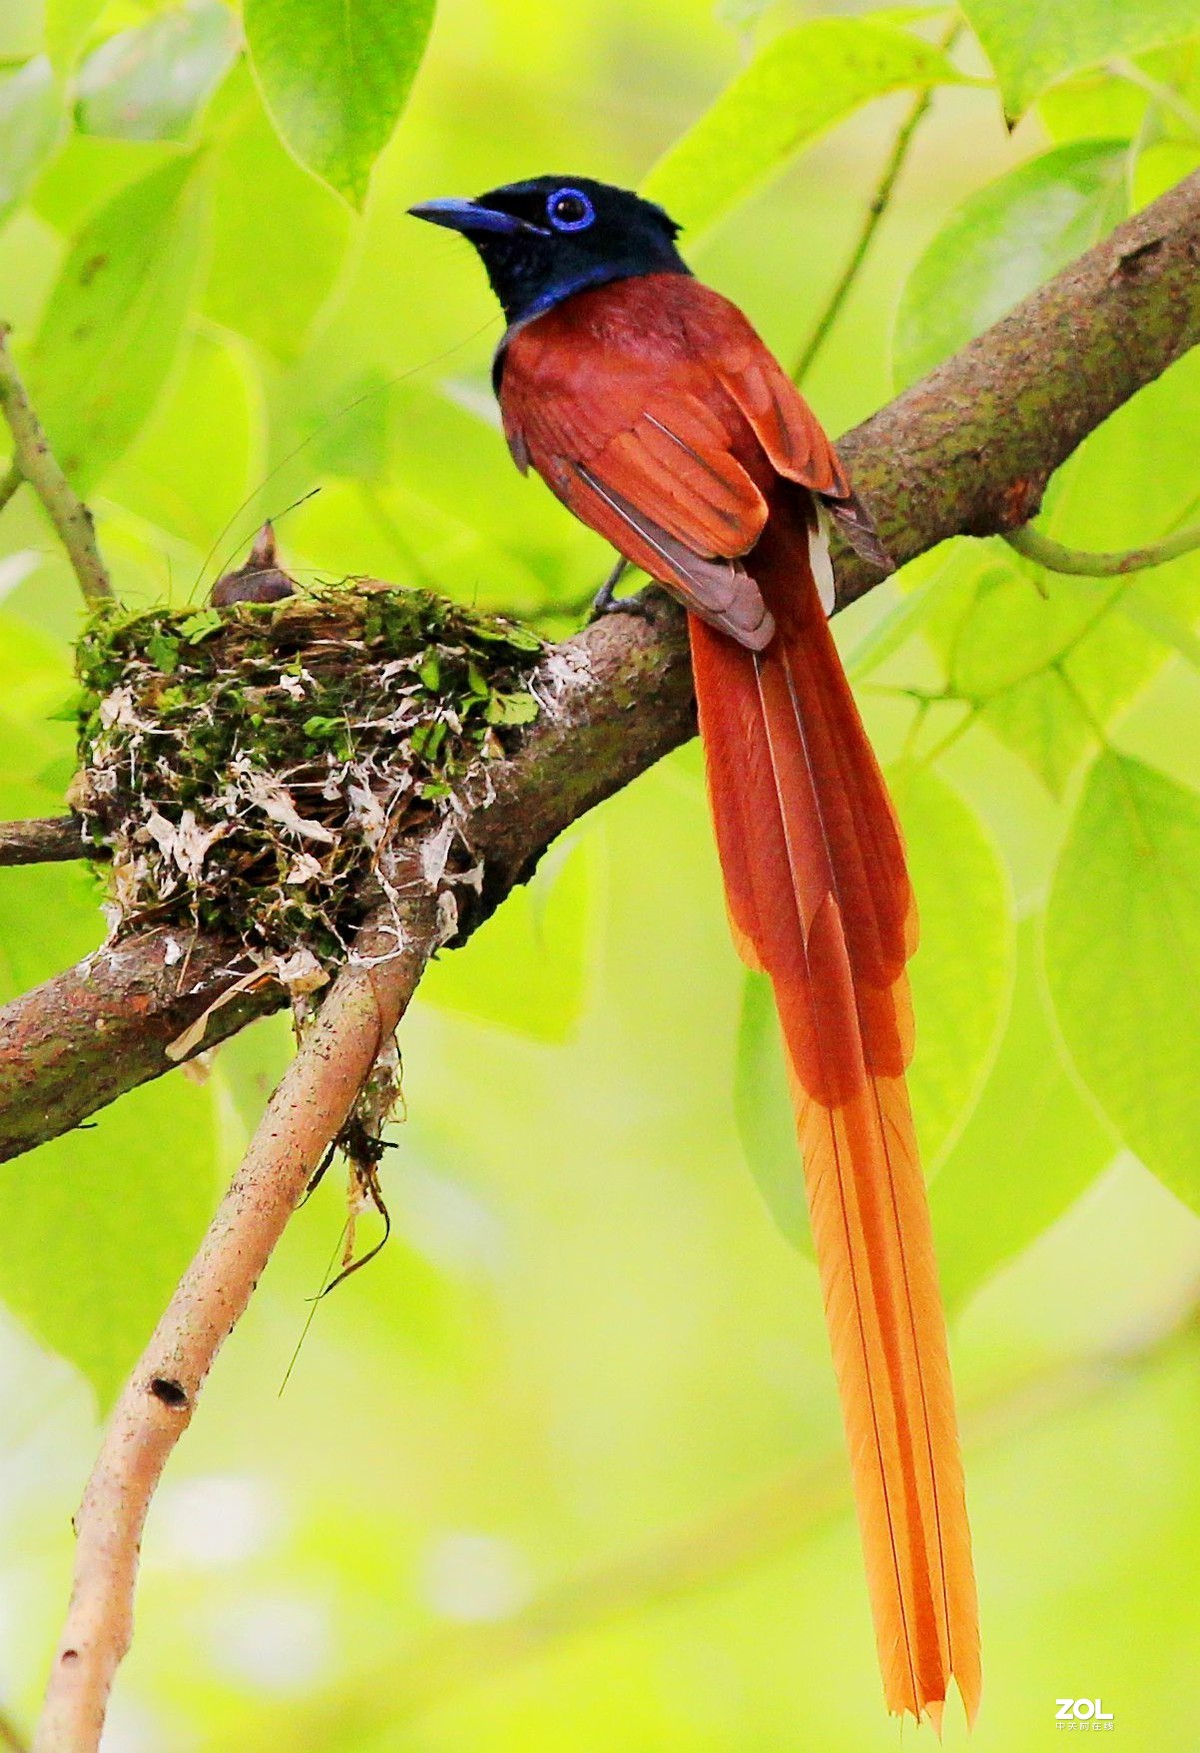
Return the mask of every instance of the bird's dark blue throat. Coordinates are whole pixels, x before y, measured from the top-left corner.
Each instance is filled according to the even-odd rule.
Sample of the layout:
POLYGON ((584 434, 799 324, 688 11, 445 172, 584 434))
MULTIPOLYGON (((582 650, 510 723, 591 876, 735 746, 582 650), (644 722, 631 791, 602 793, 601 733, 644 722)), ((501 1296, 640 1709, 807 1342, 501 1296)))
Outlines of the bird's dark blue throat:
POLYGON ((544 176, 496 188, 472 200, 437 200, 421 203, 408 210, 415 216, 463 233, 476 248, 508 321, 510 332, 578 291, 620 279, 659 273, 690 273, 674 243, 679 228, 661 208, 626 190, 582 177, 544 176))

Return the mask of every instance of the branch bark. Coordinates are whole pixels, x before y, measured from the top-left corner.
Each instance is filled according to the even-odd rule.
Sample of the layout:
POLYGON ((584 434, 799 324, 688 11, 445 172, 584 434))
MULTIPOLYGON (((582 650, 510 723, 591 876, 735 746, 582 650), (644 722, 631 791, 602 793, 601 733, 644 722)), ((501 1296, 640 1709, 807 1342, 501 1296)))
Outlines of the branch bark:
MULTIPOLYGON (((1028 522, 1054 469, 1111 413, 1200 341, 1200 176, 1197 172, 1147 208, 962 351, 843 439, 840 447, 895 559, 902 563, 953 535, 1003 533, 1028 522)), ((528 872, 554 835, 693 733, 694 723, 683 616, 660 601, 650 622, 618 615, 589 628, 556 650, 548 664, 547 687, 567 675, 572 683, 497 776, 497 797, 466 825, 486 862, 485 903, 468 930, 528 872)), ((160 933, 100 953, 0 1012, 0 1159, 56 1135, 129 1088, 170 1068, 163 1049, 244 971, 227 965, 229 948, 200 938, 191 946, 186 982, 173 978, 160 933)), ((241 996, 213 1017, 206 1046, 284 1000, 278 989, 241 996)), ((878 574, 844 548, 836 557, 841 608, 878 583, 878 574)))
MULTIPOLYGON (((66 1132, 124 1092, 171 1069, 166 1047, 249 970, 238 946, 218 939, 159 930, 101 949, 32 992, 0 1009, 0 1161, 5 1161, 42 1142, 66 1132)), ((257 1016, 280 1007, 287 997, 279 985, 265 981, 262 987, 240 994, 213 1014, 204 1044, 210 1047, 257 1016)))
POLYGON ((0 867, 35 863, 64 862, 86 858, 90 852, 82 837, 83 822, 75 815, 4 823, 0 823, 0 867))
POLYGON ((12 431, 14 454, 0 507, 24 479, 34 488, 65 547, 86 603, 93 608, 113 598, 112 586, 97 546, 92 516, 69 483, 28 400, 22 381, 7 348, 8 326, 0 322, 0 406, 12 431))
POLYGON ((132 1639, 134 1594, 142 1530, 152 1496, 169 1455, 188 1424, 216 1353, 240 1317, 292 1212, 329 1145, 341 1130, 381 1049, 400 1021, 438 938, 435 900, 425 894, 377 917, 359 935, 354 956, 339 975, 315 1023, 269 1103, 246 1157, 114 1410, 76 1519, 77 1542, 73 1592, 34 1743, 34 1753, 91 1753, 98 1747, 113 1677, 132 1639))

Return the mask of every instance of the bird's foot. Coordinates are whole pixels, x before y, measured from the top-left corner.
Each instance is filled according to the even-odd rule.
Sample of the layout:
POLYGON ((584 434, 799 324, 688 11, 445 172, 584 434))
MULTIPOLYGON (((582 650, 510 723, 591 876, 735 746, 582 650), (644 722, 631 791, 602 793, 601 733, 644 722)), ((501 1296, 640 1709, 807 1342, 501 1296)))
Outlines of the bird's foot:
POLYGON ((589 623, 609 614, 629 614, 649 620, 652 615, 651 607, 642 592, 626 597, 618 598, 615 594, 616 587, 628 566, 628 562, 620 560, 613 568, 594 598, 589 623))

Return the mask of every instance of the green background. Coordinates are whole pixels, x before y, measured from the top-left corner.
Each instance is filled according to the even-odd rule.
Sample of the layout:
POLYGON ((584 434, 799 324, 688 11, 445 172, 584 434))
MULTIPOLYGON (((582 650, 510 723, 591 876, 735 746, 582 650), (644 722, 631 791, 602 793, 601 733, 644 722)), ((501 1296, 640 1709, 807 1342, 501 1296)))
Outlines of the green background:
MULTIPOLYGON (((870 1753, 901 1741, 883 1708, 773 1019, 729 947, 697 749, 685 749, 580 823, 470 945, 435 967, 402 1031, 408 1113, 382 1171, 395 1233, 381 1257, 319 1305, 279 1393, 345 1222, 338 1173, 295 1219, 169 1470, 147 1528, 136 1641, 113 1700, 110 1753, 395 1750, 417 1753, 870 1753)), ((468 245, 404 217, 407 204, 549 169, 645 183, 685 219, 695 269, 742 305, 787 364, 797 357, 850 249, 913 87, 939 86, 865 270, 804 387, 833 433, 861 419, 1200 159, 1200 6, 973 0, 950 65, 937 48, 953 15, 920 7, 869 15, 730 0, 442 0, 414 83, 431 12, 420 1, 170 6, 111 0, 7 0, 0 22, 0 313, 55 444, 97 512, 100 542, 127 603, 197 602, 270 513, 297 579, 365 573, 426 585, 566 631, 609 564, 603 546, 509 464, 486 385, 500 321, 468 245)), ((959 541, 916 563, 836 623, 869 726, 896 781, 925 927, 913 974, 920 1044, 912 1079, 950 1310, 981 1591, 986 1684, 977 1753, 1057 1746, 1056 1700, 1100 1697, 1128 1753, 1199 1743, 1200 1543, 1196 1303, 1200 1272, 1200 684, 1200 557, 1115 583, 1043 576, 1000 543, 959 541)), ((203 1085, 177 1072, 0 1175, 0 1703, 32 1722, 69 1582, 70 1524, 98 1431, 288 1054, 288 1027, 274 1018, 219 1051, 203 1085)), ((65 721, 77 592, 48 525, 25 490, 0 518, 0 817, 56 811, 74 763, 65 721)), ((1061 541, 1102 550, 1147 542, 1197 517, 1200 359, 1185 359, 1090 439, 1053 482, 1041 526, 1061 541)), ((84 954, 103 937, 94 878, 67 868, 0 873, 0 984, 8 997, 84 954)), ((944 1744, 968 1744, 955 1706, 944 1744)))

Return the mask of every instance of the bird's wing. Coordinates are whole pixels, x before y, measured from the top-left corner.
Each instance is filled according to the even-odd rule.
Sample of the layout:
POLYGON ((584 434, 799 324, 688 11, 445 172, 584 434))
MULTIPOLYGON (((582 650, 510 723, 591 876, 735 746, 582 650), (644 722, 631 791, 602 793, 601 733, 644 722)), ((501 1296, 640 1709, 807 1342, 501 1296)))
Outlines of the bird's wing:
POLYGON ((771 466, 703 354, 689 352, 677 328, 666 337, 632 307, 645 299, 652 282, 664 285, 672 298, 697 286, 682 277, 663 275, 604 288, 606 317, 597 323, 591 295, 581 295, 536 321, 514 339, 506 358, 500 393, 506 432, 517 463, 533 466, 571 510, 632 561, 672 589, 692 611, 755 650, 769 642, 774 626, 743 557, 756 545, 767 519, 771 466), (629 318, 615 347, 610 326, 614 311, 629 318))
POLYGON ((858 510, 836 454, 811 412, 739 310, 719 295, 685 276, 646 276, 581 294, 548 312, 514 337, 505 358, 500 394, 506 433, 517 464, 534 467, 569 508, 633 562, 675 591, 689 609, 751 649, 765 648, 775 628, 745 558, 762 535, 779 476, 808 488, 838 516, 858 510))
POLYGON ((878 536, 869 513, 854 492, 836 450, 793 382, 736 307, 709 291, 709 301, 716 301, 710 317, 707 307, 704 314, 717 331, 714 354, 721 383, 750 424, 772 467, 779 475, 811 490, 826 506, 851 548, 882 571, 892 571, 892 562, 878 536))

